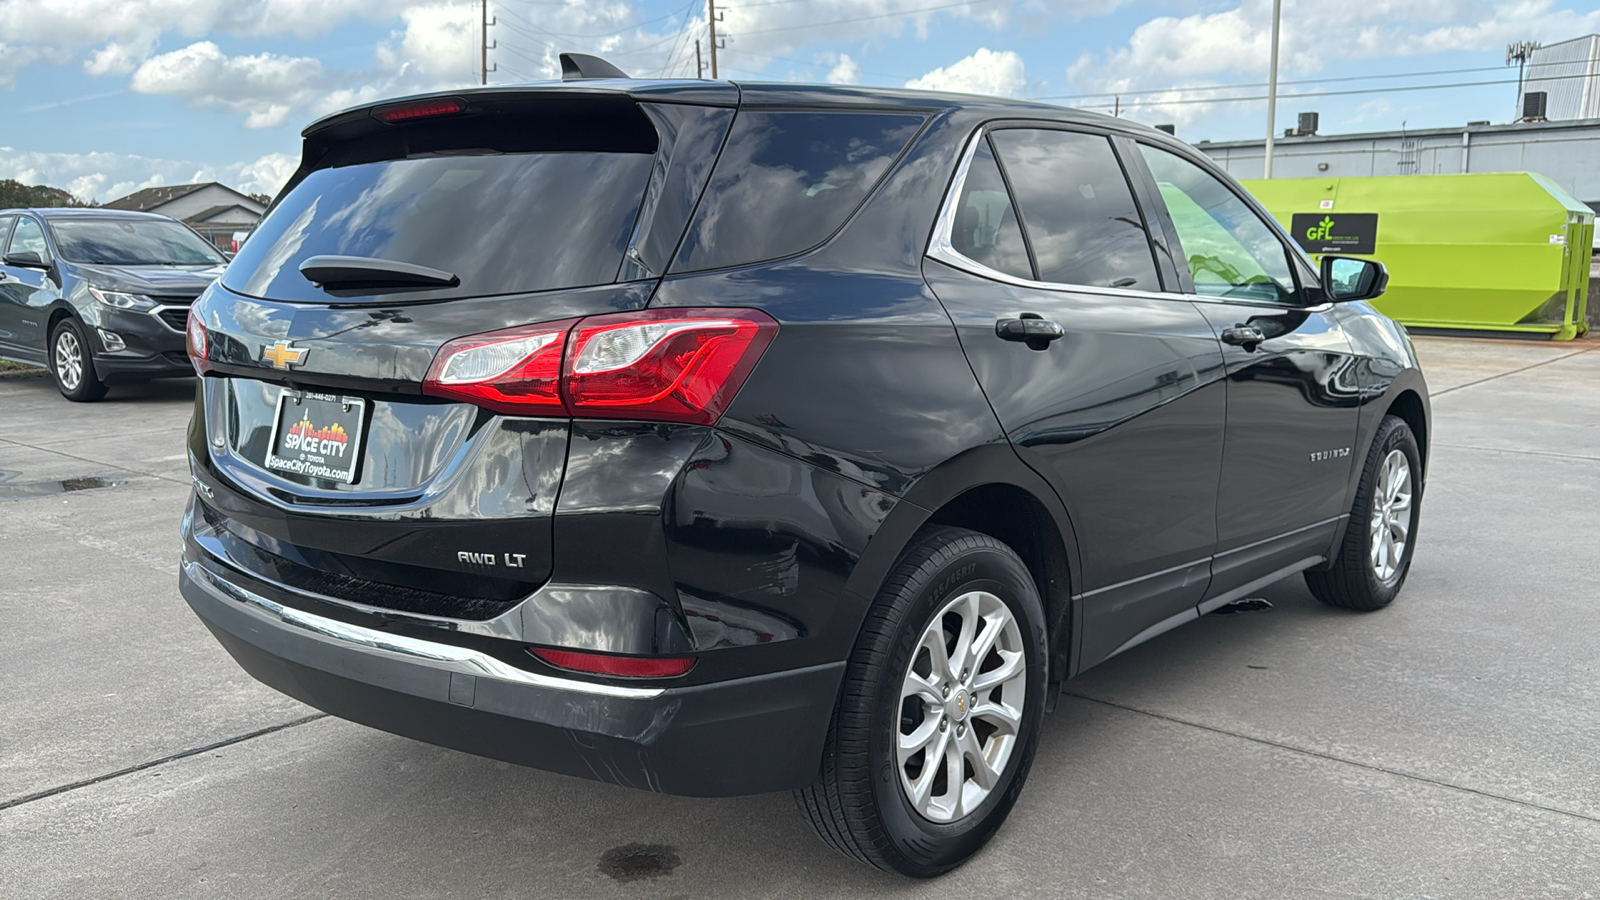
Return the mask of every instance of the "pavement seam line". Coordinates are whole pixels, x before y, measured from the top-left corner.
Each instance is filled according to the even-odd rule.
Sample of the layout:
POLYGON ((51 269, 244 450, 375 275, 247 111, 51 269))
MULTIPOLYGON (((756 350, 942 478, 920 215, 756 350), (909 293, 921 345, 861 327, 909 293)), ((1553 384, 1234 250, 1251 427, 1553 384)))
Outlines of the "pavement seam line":
POLYGON ((1430 391, 1430 398, 1442 396, 1449 393, 1527 371, 1594 351, 1596 347, 1589 347, 1567 353, 1560 356, 1527 365, 1519 368, 1489 376, 1478 380, 1436 391, 1430 391))
POLYGON ((1385 767, 1226 729, 1064 690, 1063 695, 1145 716, 1287 751, 1405 779, 1537 810, 1578 819, 1589 823, 1600 824, 1600 818, 1531 801, 1440 780, 1426 776, 1385 767))
POLYGON ((315 713, 295 720, 271 726, 203 746, 182 751, 157 759, 148 761, 98 776, 62 785, 10 800, 0 802, 0 811, 105 782, 127 775, 234 745, 328 717, 327 713, 315 713))
POLYGON ((1498 448, 1467 445, 1456 445, 1440 443, 1433 445, 1438 448, 1463 450, 1476 452, 1507 453, 1531 455, 1549 458, 1582 461, 1600 461, 1600 456, 1589 456, 1523 449, 1498 448))
POLYGON ((8 438, 0 438, 0 442, 8 443, 42 452, 56 454, 80 461, 96 465, 105 466, 121 471, 170 482, 176 484, 190 484, 190 481, 151 473, 121 465, 99 461, 54 449, 42 447, 8 438))

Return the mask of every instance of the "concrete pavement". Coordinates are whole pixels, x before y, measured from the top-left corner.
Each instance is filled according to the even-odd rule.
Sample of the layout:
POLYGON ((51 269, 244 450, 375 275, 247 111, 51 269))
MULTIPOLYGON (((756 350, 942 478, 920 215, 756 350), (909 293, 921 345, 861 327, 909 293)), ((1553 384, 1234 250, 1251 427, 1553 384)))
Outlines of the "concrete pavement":
POLYGON ((238 669, 175 595, 176 524, 188 490, 181 437, 191 382, 118 389, 96 407, 68 406, 46 380, 0 376, 0 498, 0 527, 0 865, 2 897, 1316 897, 1600 897, 1600 591, 1594 588, 1600 509, 1600 344, 1417 339, 1435 395, 1435 441, 1416 561, 1405 592, 1391 609, 1364 616, 1320 607, 1296 577, 1262 591, 1272 610, 1200 620, 1120 656, 1067 685, 1023 797, 1000 836, 972 863, 937 882, 911 883, 836 857, 811 835, 785 794, 710 801, 649 795, 474 758, 324 717, 255 683, 238 669), (54 481, 92 475, 113 486, 37 496, 54 481), (635 868, 601 865, 608 852, 633 846, 635 868))

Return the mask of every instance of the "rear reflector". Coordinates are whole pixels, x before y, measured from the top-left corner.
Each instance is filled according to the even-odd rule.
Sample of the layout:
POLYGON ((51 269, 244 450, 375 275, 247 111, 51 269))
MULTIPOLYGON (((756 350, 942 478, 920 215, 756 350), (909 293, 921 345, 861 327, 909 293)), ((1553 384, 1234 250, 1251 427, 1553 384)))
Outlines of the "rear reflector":
POLYGON ((459 113, 465 109, 463 102, 452 99, 439 99, 400 105, 378 110, 374 113, 379 120, 390 123, 422 118, 459 113))
POLYGON ((778 324, 764 313, 750 309, 670 308, 604 315, 519 327, 456 339, 441 347, 422 385, 425 394, 462 400, 505 413, 711 424, 719 419, 776 334, 778 324))
POLYGON ((650 678, 676 677, 687 673, 696 663, 697 657, 632 657, 545 648, 529 647, 530 653, 553 666, 573 671, 612 676, 650 678))

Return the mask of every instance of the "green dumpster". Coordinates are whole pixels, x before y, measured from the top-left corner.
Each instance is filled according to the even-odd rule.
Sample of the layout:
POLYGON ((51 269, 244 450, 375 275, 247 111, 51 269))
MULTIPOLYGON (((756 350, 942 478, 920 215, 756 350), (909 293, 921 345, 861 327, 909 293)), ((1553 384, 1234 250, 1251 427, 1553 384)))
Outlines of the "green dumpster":
POLYGON ((1472 174, 1251 180, 1242 182, 1308 252, 1373 257, 1383 261, 1392 275, 1388 291, 1374 305, 1408 326, 1434 329, 1529 333, 1566 341, 1588 332, 1585 314, 1595 213, 1556 184, 1535 173, 1472 174))

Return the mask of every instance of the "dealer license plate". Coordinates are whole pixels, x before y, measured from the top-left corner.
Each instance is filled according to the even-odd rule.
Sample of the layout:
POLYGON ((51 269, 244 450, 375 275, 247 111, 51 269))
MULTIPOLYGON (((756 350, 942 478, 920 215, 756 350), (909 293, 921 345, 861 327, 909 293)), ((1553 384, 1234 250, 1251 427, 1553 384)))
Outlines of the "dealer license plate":
POLYGON ((273 431, 265 464, 271 470, 350 484, 355 479, 360 458, 360 448, 366 405, 363 399, 285 389, 278 399, 273 431))

